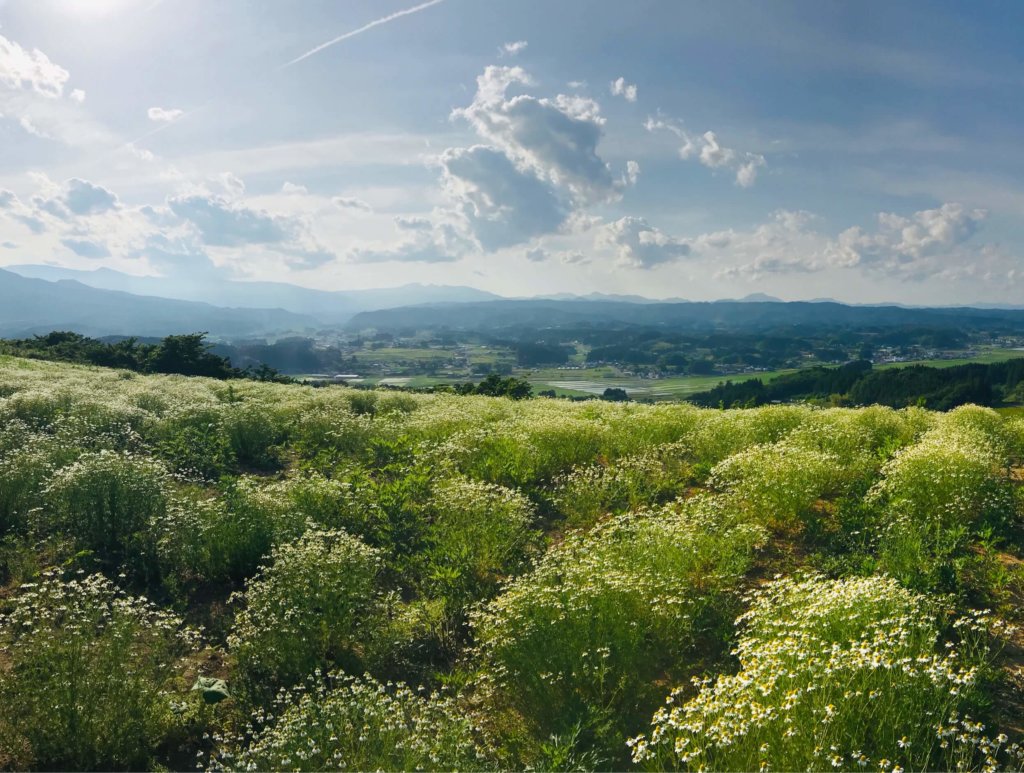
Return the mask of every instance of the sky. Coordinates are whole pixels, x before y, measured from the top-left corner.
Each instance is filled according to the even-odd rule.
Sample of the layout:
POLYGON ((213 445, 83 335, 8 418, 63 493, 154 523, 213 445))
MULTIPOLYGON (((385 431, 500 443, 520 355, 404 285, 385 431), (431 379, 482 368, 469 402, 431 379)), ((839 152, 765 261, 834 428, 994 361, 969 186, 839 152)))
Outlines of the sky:
POLYGON ((704 300, 767 293, 788 300, 830 297, 846 302, 1020 303, 1024 286, 1024 51, 1019 42, 1024 4, 1007 2, 711 2, 571 0, 0 0, 0 266, 33 263, 181 278, 283 281, 326 290, 389 287, 413 282, 472 286, 509 296, 599 292, 704 300))

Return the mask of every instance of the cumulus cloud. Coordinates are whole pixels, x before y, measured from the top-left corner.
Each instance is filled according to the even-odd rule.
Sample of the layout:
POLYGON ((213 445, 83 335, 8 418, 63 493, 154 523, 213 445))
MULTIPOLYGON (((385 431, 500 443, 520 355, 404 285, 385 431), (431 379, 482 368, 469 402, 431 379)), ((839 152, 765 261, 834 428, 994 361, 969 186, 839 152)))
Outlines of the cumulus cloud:
POLYGON ((287 195, 305 195, 309 192, 305 185, 296 184, 286 181, 282 184, 281 192, 287 195))
POLYGON ((569 211, 550 185, 530 172, 521 170, 505 154, 494 148, 478 145, 468 148, 450 149, 442 155, 443 185, 456 210, 466 221, 469 231, 484 250, 491 251, 528 241, 532 237, 556 231, 566 218, 569 211))
POLYGON ((965 207, 956 203, 947 203, 935 209, 922 210, 907 216, 890 213, 879 213, 876 228, 850 227, 833 236, 824 230, 820 219, 807 211, 775 211, 768 221, 748 231, 730 229, 701 235, 692 240, 694 251, 721 264, 716 276, 728 279, 752 279, 772 275, 819 272, 831 269, 852 269, 896 279, 919 280, 941 276, 978 276, 982 264, 993 275, 1013 269, 1009 262, 989 245, 971 248, 967 243, 977 231, 985 216, 984 211, 965 207))
POLYGON ((77 178, 71 178, 53 195, 37 195, 31 199, 37 209, 65 221, 76 216, 88 216, 100 214, 118 208, 120 204, 116 195, 102 186, 77 178))
POLYGON ((69 93, 69 98, 73 102, 80 104, 84 103, 86 98, 86 94, 84 90, 76 88, 69 93))
POLYGON ((180 109, 169 109, 158 107, 150 107, 147 111, 147 115, 150 121, 161 123, 170 123, 176 121, 184 115, 184 111, 180 109))
POLYGON ((401 230, 416 231, 429 230, 433 228, 433 223, 429 218, 416 216, 416 217, 398 216, 394 218, 395 227, 401 230))
POLYGON ((566 188, 577 202, 585 204, 609 200, 617 195, 617 187, 608 166, 597 153, 597 146, 602 136, 603 119, 598 104, 593 100, 577 96, 558 95, 554 99, 538 98, 525 94, 507 96, 511 87, 527 87, 533 85, 527 73, 519 67, 488 66, 477 80, 477 92, 471 105, 453 111, 453 117, 465 119, 483 139, 507 155, 516 165, 557 186, 566 188))
POLYGON ((69 72, 49 59, 47 55, 38 49, 29 50, 0 35, 0 84, 10 89, 29 90, 48 98, 55 99, 63 95, 64 88, 70 76, 69 72))
POLYGON ((827 252, 830 260, 839 266, 863 266, 890 274, 928 274, 931 258, 948 254, 973 236, 986 216, 986 211, 979 209, 968 209, 958 203, 945 203, 939 208, 919 211, 907 217, 891 213, 878 213, 878 228, 873 233, 856 226, 845 230, 829 244, 827 252))
POLYGON ((306 268, 321 265, 334 259, 335 255, 321 246, 313 235, 308 223, 302 218, 293 215, 272 213, 223 196, 202 192, 197 192, 169 198, 167 204, 170 211, 196 228, 204 244, 215 247, 230 247, 237 248, 252 245, 266 246, 287 257, 291 263, 306 268))
POLYGON ((672 121, 661 118, 648 117, 643 126, 650 132, 668 131, 683 141, 678 152, 683 161, 695 158, 704 166, 711 169, 727 169, 734 173, 737 185, 744 188, 750 188, 756 181, 759 169, 767 165, 765 159, 761 154, 740 151, 721 145, 715 132, 709 130, 695 137, 689 134, 683 127, 672 121))
POLYGON ((526 49, 528 45, 528 41, 524 40, 518 40, 520 41, 508 42, 502 45, 499 51, 502 54, 508 56, 514 56, 526 49))
POLYGON ((644 218, 627 216, 604 226, 598 234, 597 241, 600 246, 609 247, 613 249, 622 265, 645 269, 649 269, 691 255, 692 247, 687 241, 673 237, 652 226, 644 218))
POLYGON ((626 166, 626 173, 624 178, 624 182, 630 185, 636 185, 640 171, 640 166, 638 162, 634 160, 628 160, 626 166))
POLYGON ((352 263, 410 262, 433 263, 452 262, 462 257, 470 246, 451 223, 432 223, 429 228, 416 228, 411 230, 412 237, 395 245, 385 246, 358 246, 349 251, 348 258, 352 263))
POLYGON ((622 76, 610 83, 610 90, 612 95, 621 96, 629 102, 637 102, 638 90, 636 85, 627 83, 622 76))

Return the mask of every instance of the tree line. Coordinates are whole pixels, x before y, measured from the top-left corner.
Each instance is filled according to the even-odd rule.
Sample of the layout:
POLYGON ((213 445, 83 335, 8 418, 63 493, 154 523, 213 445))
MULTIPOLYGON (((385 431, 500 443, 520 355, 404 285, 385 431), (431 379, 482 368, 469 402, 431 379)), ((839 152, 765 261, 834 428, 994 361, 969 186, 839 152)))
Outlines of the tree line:
POLYGON ((47 334, 25 339, 0 339, 0 354, 124 369, 142 373, 175 374, 226 379, 245 378, 262 381, 288 382, 292 380, 266 364, 242 369, 233 367, 230 360, 213 352, 204 332, 168 336, 156 343, 143 342, 134 336, 113 342, 95 339, 71 331, 54 331, 47 334))
POLYGON ((870 361, 854 361, 837 368, 815 367, 780 376, 768 382, 759 379, 737 382, 727 381, 709 390, 692 395, 689 399, 696 404, 708 407, 752 407, 775 402, 788 402, 797 400, 826 401, 838 405, 860 405, 879 404, 897 408, 915 405, 935 410, 949 410, 963 404, 993 405, 1024 400, 1024 357, 1003 362, 988 364, 973 363, 943 368, 919 365, 875 370, 870 361))

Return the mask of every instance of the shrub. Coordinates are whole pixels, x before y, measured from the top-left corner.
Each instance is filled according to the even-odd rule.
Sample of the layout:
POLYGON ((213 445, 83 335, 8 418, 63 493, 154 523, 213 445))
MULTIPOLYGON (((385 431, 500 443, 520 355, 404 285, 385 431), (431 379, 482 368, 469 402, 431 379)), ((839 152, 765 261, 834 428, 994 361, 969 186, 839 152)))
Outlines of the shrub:
POLYGON ((756 445, 729 457, 714 467, 709 482, 711 486, 728 492, 753 511, 757 521, 767 524, 790 526, 807 519, 812 506, 819 498, 838 489, 843 479, 843 469, 839 457, 833 454, 784 442, 768 445, 756 445))
POLYGON ((473 601, 493 595, 502 579, 520 570, 535 534, 531 529, 534 514, 532 504, 518 492, 495 485, 461 479, 450 479, 434 485, 430 509, 431 522, 425 538, 424 562, 425 584, 429 592, 446 598, 456 611, 473 601))
POLYGON ((655 682, 669 674, 684 674, 702 658, 712 658, 723 649, 721 635, 732 606, 731 590, 750 564, 753 549, 764 537, 758 528, 737 524, 709 498, 698 498, 664 512, 618 517, 586 533, 573 533, 549 552, 532 572, 510 583, 506 591, 474 616, 473 624, 482 671, 481 688, 495 714, 511 706, 538 740, 584 728, 581 737, 614 760, 620 760, 626 735, 641 725, 656 701, 655 682))
POLYGON ((165 514, 167 506, 167 475, 162 465, 147 458, 107 451, 82 455, 75 463, 57 471, 45 492, 45 505, 39 512, 37 527, 46 535, 69 535, 79 550, 90 550, 100 565, 108 569, 125 568, 136 579, 153 580, 155 572, 155 541, 152 525, 165 514))
POLYGON ((949 587, 954 583, 955 562, 975 534, 986 527, 1002 533, 1015 514, 1015 502, 1005 464, 983 435, 975 431, 955 431, 939 428, 928 433, 916 444, 902 449, 883 468, 883 476, 867 497, 883 512, 879 551, 885 568, 903 581, 921 587, 949 587))
POLYGON ((607 465, 598 464, 581 467, 555 480, 552 499, 571 527, 590 526, 604 514, 616 514, 658 505, 661 501, 681 492, 689 477, 678 446, 668 445, 643 454, 623 457, 607 465))
POLYGON ((871 768, 884 770, 963 770, 995 762, 1007 737, 990 740, 981 736, 982 726, 963 714, 978 699, 981 674, 989 655, 984 636, 990 622, 983 614, 959 621, 957 638, 940 647, 941 612, 924 597, 902 588, 892 579, 877 577, 832 581, 814 577, 797 580, 779 579, 751 595, 751 609, 737 620, 744 632, 735 651, 740 661, 739 673, 694 681, 698 692, 688 700, 686 688, 676 690, 654 716, 651 734, 631 740, 634 761, 658 769, 801 770, 871 768))
POLYGON ((336 673, 324 683, 319 680, 282 693, 277 698, 272 719, 262 712, 256 713, 245 738, 225 739, 213 766, 242 770, 326 770, 335 769, 368 770, 470 770, 483 768, 483 758, 474 742, 474 726, 450 697, 420 695, 403 684, 383 684, 368 676, 352 677, 336 673))
POLYGON ((224 424, 222 411, 210 409, 188 411, 161 421, 155 428, 156 453, 182 475, 200 480, 214 480, 234 469, 237 460, 232 445, 232 439, 224 424))
POLYGON ((273 406, 260 402, 251 401, 232 405, 226 413, 224 419, 224 427, 233 456, 239 464, 262 470, 272 470, 279 467, 280 461, 277 447, 284 443, 287 437, 284 423, 273 406))
POLYGON ((248 699, 258 702, 268 700, 279 688, 296 684, 317 669, 340 665, 350 668, 359 665, 360 645, 371 626, 380 597, 375 585, 380 566, 379 553, 342 531, 309 531, 297 540, 274 549, 269 564, 247 583, 244 597, 245 607, 239 613, 228 642, 237 673, 236 686, 248 699))
POLYGON ((11 661, 0 672, 0 702, 5 708, 0 726, 0 746, 21 751, 14 767, 77 770, 150 769, 155 748, 173 724, 167 691, 177 658, 195 645, 196 634, 183 628, 177 618, 160 611, 143 599, 126 595, 100 574, 66 582, 50 571, 36 584, 23 586, 10 614, 0 619, 0 648, 11 661))

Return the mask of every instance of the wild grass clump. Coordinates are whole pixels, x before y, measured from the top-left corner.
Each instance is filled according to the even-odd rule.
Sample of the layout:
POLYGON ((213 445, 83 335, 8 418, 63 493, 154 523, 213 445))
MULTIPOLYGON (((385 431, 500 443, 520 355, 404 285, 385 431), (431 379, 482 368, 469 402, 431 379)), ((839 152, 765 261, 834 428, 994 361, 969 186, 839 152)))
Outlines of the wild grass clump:
POLYGON ((273 549, 268 565, 247 583, 245 592, 236 599, 243 604, 227 642, 234 661, 236 689, 251 703, 265 703, 282 687, 294 686, 318 668, 325 670, 340 665, 350 672, 359 669, 362 642, 368 637, 382 600, 376 581, 382 564, 378 552, 342 531, 311 530, 293 542, 273 549))
POLYGON ((634 761, 655 769, 765 770, 879 769, 884 771, 974 769, 1008 762, 1020 765, 1019 748, 1006 746, 1007 737, 985 738, 984 725, 969 718, 980 702, 981 686, 991 654, 986 636, 999 625, 983 614, 966 617, 954 624, 951 637, 945 637, 944 613, 934 601, 908 590, 890 578, 873 577, 831 581, 818 577, 778 580, 751 594, 749 610, 736 621, 743 632, 735 652, 741 665, 738 673, 694 680, 696 690, 676 689, 654 716, 650 734, 631 740, 634 761))
POLYGON ((479 770, 486 767, 484 754, 476 745, 473 724, 452 698, 436 694, 426 695, 402 684, 380 683, 369 676, 355 677, 337 673, 324 680, 317 678, 279 694, 271 712, 256 711, 245 733, 236 739, 222 739, 213 769, 250 770, 479 770))
POLYGON ((175 723, 169 693, 178 658, 196 646, 198 634, 182 627, 179 619, 158 609, 143 598, 130 597, 101 575, 82 576, 66 581, 52 571, 20 589, 12 611, 0 619, 0 647, 5 662, 0 668, 0 749, 9 756, 5 765, 14 768, 81 770, 135 770, 151 768, 155 750, 175 723))

